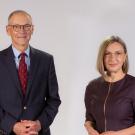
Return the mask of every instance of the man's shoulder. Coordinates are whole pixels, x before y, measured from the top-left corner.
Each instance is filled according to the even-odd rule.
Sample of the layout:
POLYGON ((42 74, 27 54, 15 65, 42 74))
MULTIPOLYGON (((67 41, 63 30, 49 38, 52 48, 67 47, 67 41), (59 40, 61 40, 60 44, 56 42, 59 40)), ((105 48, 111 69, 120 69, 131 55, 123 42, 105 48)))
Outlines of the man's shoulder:
POLYGON ((36 48, 30 47, 30 49, 31 53, 36 55, 40 57, 42 57, 45 58, 43 57, 48 58, 53 57, 53 55, 49 53, 42 50, 40 50, 36 48))
POLYGON ((11 47, 10 45, 9 47, 4 49, 0 51, 0 55, 5 55, 10 51, 11 47))

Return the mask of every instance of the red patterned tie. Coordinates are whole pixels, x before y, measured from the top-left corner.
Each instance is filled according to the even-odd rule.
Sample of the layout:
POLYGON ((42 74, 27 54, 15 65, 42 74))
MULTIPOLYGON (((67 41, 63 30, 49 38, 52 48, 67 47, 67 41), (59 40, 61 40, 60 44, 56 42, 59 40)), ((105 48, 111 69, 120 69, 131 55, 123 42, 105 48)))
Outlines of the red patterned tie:
POLYGON ((25 53, 21 53, 20 56, 21 58, 20 59, 18 71, 19 77, 20 82, 23 94, 25 95, 26 91, 27 83, 27 64, 25 62, 25 58, 26 54, 25 53))

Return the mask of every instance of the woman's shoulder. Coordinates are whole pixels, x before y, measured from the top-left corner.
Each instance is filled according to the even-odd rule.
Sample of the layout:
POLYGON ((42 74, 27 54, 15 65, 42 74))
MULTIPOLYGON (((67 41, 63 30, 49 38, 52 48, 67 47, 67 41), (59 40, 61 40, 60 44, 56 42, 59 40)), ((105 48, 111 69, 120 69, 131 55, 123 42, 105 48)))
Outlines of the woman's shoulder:
POLYGON ((87 87, 97 86, 105 81, 102 76, 99 77, 92 80, 88 83, 87 87))
POLYGON ((100 77, 94 79, 90 81, 86 87, 86 95, 90 95, 89 94, 94 92, 94 93, 99 90, 99 87, 103 86, 104 82, 105 82, 103 78, 103 77, 100 76, 100 77))
POLYGON ((128 74, 127 74, 125 78, 126 82, 129 84, 131 84, 135 85, 135 76, 128 74))
POLYGON ((125 81, 123 86, 126 90, 127 88, 127 94, 128 92, 127 96, 131 95, 130 96, 134 101, 135 93, 135 76, 128 74, 127 74, 125 78, 125 81))
POLYGON ((130 82, 134 81, 132 82, 134 82, 135 80, 135 76, 128 74, 126 76, 126 80, 130 82))

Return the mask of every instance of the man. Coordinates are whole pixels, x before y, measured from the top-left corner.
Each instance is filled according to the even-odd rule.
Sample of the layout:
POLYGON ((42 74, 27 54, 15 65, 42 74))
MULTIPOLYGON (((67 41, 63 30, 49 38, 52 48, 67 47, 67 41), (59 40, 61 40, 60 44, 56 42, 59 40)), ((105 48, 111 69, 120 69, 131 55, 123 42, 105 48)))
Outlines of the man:
POLYGON ((8 25, 6 26, 7 34, 11 37, 12 45, 6 49, 0 52, 0 134, 19 135, 50 135, 49 127, 53 121, 55 116, 58 112, 58 108, 61 102, 59 96, 58 91, 58 87, 54 64, 52 55, 39 50, 35 49, 29 45, 29 41, 33 32, 34 28, 31 16, 27 12, 20 10, 16 10, 9 15, 8 21, 8 25))

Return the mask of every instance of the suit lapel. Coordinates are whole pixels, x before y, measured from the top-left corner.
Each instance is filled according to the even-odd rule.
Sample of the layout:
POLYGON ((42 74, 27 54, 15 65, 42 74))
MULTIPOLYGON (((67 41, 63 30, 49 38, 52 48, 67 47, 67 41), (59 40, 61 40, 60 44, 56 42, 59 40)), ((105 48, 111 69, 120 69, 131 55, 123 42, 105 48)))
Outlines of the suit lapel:
MULTIPOLYGON (((6 67, 8 70, 9 75, 11 78, 11 82, 12 80, 15 86, 18 90, 19 94, 22 98, 22 99, 24 98, 23 95, 20 84, 17 71, 16 64, 14 58, 15 57, 11 46, 6 50, 5 54, 6 58, 5 56, 6 67)), ((30 92, 34 79, 35 78, 38 65, 39 60, 38 59, 36 51, 34 48, 30 47, 30 67, 28 75, 28 81, 26 93, 25 98, 24 100, 26 101, 30 92)))
POLYGON ((20 84, 18 77, 18 75, 16 65, 14 58, 14 54, 13 53, 11 45, 7 50, 6 54, 5 52, 6 56, 6 61, 5 59, 6 63, 6 66, 8 70, 9 76, 11 77, 11 81, 13 81, 13 82, 17 88, 19 93, 21 96, 22 97, 23 97, 21 89, 20 84))
POLYGON ((38 61, 39 63, 38 58, 36 55, 36 52, 34 48, 30 47, 30 67, 28 75, 28 81, 27 88, 26 92, 25 99, 26 100, 28 96, 32 86, 34 78, 35 78, 38 65, 38 61))

